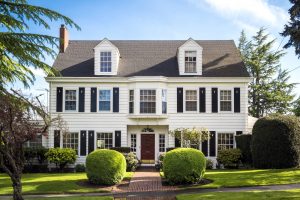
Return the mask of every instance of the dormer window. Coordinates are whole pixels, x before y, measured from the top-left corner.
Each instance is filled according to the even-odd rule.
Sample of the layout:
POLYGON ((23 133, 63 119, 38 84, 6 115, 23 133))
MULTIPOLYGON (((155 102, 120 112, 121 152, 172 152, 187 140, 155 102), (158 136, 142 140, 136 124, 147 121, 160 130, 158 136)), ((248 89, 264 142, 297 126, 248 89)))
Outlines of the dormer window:
POLYGON ((185 51, 185 73, 194 73, 198 72, 196 70, 196 62, 197 52, 195 51, 185 51))
POLYGON ((112 65, 111 52, 106 51, 104 52, 100 52, 100 72, 110 72, 113 70, 111 69, 112 65))

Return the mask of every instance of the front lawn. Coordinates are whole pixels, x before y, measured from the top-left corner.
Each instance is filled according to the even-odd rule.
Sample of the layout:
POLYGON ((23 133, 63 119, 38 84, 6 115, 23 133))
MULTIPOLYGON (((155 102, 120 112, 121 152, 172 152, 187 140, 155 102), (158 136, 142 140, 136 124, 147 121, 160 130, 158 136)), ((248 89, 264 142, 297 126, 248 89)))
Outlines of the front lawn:
MULTIPOLYGON (((209 188, 232 187, 256 186, 263 185, 272 185, 287 184, 300 183, 300 169, 269 169, 267 170, 207 170, 205 174, 205 178, 208 179, 213 180, 213 182, 209 184, 205 185, 200 185, 190 186, 193 187, 209 188)), ((160 174, 163 176, 163 173, 160 174)))
POLYGON ((272 200, 293 199, 299 199, 300 197, 300 189, 293 189, 295 190, 274 191, 259 191, 239 192, 215 192, 207 193, 191 194, 187 194, 179 195, 175 198, 178 200, 208 200, 220 200, 218 199, 227 200, 242 200, 246 199, 257 200, 265 199, 272 200))
POLYGON ((82 197, 59 197, 61 198, 55 197, 42 198, 38 198, 28 199, 29 200, 44 200, 48 199, 52 200, 50 199, 57 200, 86 200, 84 199, 91 200, 113 200, 114 198, 109 196, 99 197, 90 196, 92 197, 85 196, 87 197, 83 196, 80 196, 82 197))
MULTIPOLYGON (((33 174, 24 174, 22 179, 23 187, 23 194, 46 194, 54 193, 52 194, 67 193, 77 193, 98 192, 108 192, 100 188, 94 187, 87 187, 81 186, 77 184, 80 180, 81 181, 87 180, 86 173, 35 173, 33 174)), ((0 195, 12 194, 13 188, 12 190, 11 182, 10 178, 5 174, 0 174, 0 195)), ((127 172, 124 179, 130 179, 133 173, 131 172, 127 172)))

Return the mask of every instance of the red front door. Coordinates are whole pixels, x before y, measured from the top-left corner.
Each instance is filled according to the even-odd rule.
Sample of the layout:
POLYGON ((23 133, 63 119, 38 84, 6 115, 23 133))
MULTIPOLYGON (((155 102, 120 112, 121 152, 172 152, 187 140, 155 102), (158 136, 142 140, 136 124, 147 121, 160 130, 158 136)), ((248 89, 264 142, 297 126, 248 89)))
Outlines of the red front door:
POLYGON ((153 134, 141 134, 141 160, 154 160, 155 158, 155 135, 153 134))

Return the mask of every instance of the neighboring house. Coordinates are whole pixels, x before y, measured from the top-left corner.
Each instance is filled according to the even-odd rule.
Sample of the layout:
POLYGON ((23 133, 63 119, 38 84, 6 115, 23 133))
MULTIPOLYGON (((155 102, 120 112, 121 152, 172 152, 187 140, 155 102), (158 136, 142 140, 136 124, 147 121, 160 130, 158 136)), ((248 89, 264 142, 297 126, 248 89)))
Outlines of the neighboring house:
POLYGON ((70 134, 65 135, 51 127, 48 138, 48 147, 69 147, 78 150, 78 162, 85 162, 86 155, 97 148, 124 147, 130 147, 145 164, 152 164, 157 159, 160 153, 165 152, 168 147, 181 146, 168 132, 177 128, 206 127, 211 133, 211 139, 202 143, 200 148, 206 156, 214 160, 219 149, 235 147, 235 135, 247 133, 248 127, 248 84, 251 80, 247 71, 232 40, 161 40, 112 40, 104 39, 100 41, 82 40, 68 40, 67 30, 62 26, 60 30, 61 41, 59 54, 52 67, 61 72, 61 77, 50 77, 46 78, 50 86, 50 112, 53 118, 59 115, 67 122, 70 134))

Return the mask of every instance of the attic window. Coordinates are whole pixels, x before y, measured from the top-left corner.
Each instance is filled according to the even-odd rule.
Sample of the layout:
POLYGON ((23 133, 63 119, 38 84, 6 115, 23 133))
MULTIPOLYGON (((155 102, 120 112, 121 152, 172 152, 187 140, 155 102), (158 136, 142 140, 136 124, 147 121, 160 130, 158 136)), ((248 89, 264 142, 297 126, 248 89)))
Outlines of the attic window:
POLYGON ((111 56, 111 52, 100 52, 100 72, 111 72, 112 65, 111 56))
POLYGON ((185 73, 196 73, 196 51, 185 51, 185 73))

